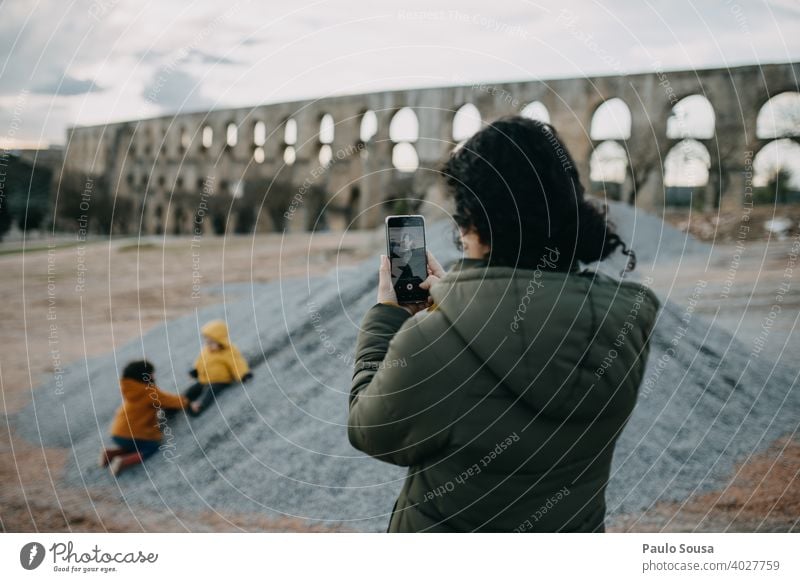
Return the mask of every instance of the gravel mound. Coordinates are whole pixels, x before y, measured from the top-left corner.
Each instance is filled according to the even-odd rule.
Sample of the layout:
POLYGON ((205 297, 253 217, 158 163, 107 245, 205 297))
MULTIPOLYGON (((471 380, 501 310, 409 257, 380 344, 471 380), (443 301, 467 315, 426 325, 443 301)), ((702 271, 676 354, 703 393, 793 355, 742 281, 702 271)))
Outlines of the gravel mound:
MULTIPOLYGON (((606 211, 610 223, 626 245, 635 251, 637 262, 637 269, 625 276, 638 279, 654 265, 691 258, 696 260, 708 258, 713 251, 713 247, 694 238, 687 232, 683 232, 673 227, 656 216, 641 209, 621 202, 608 201, 606 211)), ((619 276, 626 264, 627 257, 618 251, 600 264, 597 269, 610 275, 619 276)))
MULTIPOLYGON (((208 509, 294 516, 319 524, 336 524, 362 531, 383 531, 406 471, 366 457, 350 447, 346 435, 347 400, 355 338, 360 319, 374 301, 377 273, 377 258, 356 267, 337 268, 324 277, 248 286, 238 299, 174 320, 105 356, 74 364, 66 371, 62 395, 51 382, 34 391, 32 403, 13 418, 18 433, 35 443, 72 448, 72 459, 61 479, 70 486, 89 487, 108 498, 156 508, 208 509), (225 391, 216 405, 194 420, 180 414, 169 421, 170 458, 159 454, 115 481, 94 463, 112 415, 119 402, 118 373, 128 360, 145 356, 156 364, 160 387, 177 391, 190 383, 186 373, 200 348, 199 326, 211 318, 226 318, 234 340, 254 367, 255 381, 225 391)), ((637 408, 619 442, 608 495, 609 517, 645 509, 655 502, 681 500, 691 493, 717 488, 735 464, 782 435, 797 429, 798 391, 794 387, 795 371, 750 354, 750 348, 701 317, 688 315, 682 307, 666 302, 656 327, 646 378, 637 408)), ((608 211, 622 237, 636 249, 640 263, 706 252, 707 247, 640 210, 616 204, 608 211)), ((457 258, 450 225, 440 221, 429 228, 429 245, 445 265, 457 258)))

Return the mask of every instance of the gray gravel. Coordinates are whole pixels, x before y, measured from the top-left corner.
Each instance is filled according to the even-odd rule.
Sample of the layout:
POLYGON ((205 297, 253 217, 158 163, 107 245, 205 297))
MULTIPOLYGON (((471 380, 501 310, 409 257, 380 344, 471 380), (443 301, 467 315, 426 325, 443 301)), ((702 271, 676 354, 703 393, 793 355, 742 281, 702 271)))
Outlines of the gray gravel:
MULTIPOLYGON (((36 389, 32 403, 13 418, 17 429, 27 439, 48 446, 71 447, 74 454, 62 478, 69 486, 92 486, 99 494, 152 508, 211 509, 303 517, 311 523, 339 523, 356 530, 383 531, 405 471, 363 456, 349 446, 345 428, 351 361, 358 322, 374 301, 377 259, 355 267, 340 268, 314 280, 290 280, 249 287, 237 299, 170 322, 110 354, 71 366, 64 377, 65 393, 59 397, 50 383, 36 389), (176 457, 171 461, 157 454, 141 468, 123 474, 117 487, 107 472, 95 467, 96 456, 119 398, 116 379, 125 362, 145 355, 156 364, 161 388, 178 389, 188 384, 186 373, 200 348, 199 326, 217 316, 227 319, 235 341, 255 367, 255 381, 229 390, 198 420, 179 415, 170 421, 176 457)), ((685 309, 667 301, 656 326, 647 374, 654 385, 642 395, 631 421, 619 441, 608 496, 609 517, 645 509, 658 500, 680 500, 694 492, 717 488, 736 463, 782 435, 797 429, 800 398, 794 385, 796 370, 750 355, 750 348, 695 314, 672 352, 667 352, 682 325, 685 309)), ((610 213, 624 239, 636 249, 640 264, 710 252, 708 247, 667 226, 660 219, 616 204, 610 213)), ((440 222, 429 229, 429 244, 445 264, 457 258, 449 226, 440 222)), ((624 261, 616 258, 605 268, 618 272, 624 261)))

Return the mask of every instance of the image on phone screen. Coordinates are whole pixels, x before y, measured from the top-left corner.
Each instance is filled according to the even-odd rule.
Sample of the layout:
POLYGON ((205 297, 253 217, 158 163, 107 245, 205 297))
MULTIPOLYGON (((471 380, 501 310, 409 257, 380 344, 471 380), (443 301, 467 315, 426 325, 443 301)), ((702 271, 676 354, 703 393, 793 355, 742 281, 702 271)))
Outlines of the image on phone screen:
POLYGON ((418 286, 427 278, 427 263, 425 241, 424 223, 422 217, 390 217, 387 221, 388 252, 390 261, 392 280, 399 302, 403 303, 423 301, 427 298, 427 292, 418 286))

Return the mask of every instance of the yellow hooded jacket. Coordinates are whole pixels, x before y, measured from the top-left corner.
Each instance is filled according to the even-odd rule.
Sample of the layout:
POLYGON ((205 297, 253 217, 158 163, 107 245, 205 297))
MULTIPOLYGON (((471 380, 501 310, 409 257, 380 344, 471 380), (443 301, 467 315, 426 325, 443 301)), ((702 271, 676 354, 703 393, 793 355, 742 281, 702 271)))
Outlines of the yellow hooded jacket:
POLYGON ((205 345, 195 363, 195 368, 198 374, 198 381, 203 384, 239 382, 249 371, 249 366, 237 348, 230 342, 227 325, 221 320, 214 320, 204 325, 201 329, 203 335, 213 340, 220 345, 221 349, 212 351, 205 345))
POLYGON ((161 441, 162 434, 157 415, 158 409, 179 409, 184 407, 189 401, 183 396, 162 391, 155 385, 128 378, 122 378, 120 382, 123 403, 117 410, 110 429, 111 435, 124 438, 161 441))

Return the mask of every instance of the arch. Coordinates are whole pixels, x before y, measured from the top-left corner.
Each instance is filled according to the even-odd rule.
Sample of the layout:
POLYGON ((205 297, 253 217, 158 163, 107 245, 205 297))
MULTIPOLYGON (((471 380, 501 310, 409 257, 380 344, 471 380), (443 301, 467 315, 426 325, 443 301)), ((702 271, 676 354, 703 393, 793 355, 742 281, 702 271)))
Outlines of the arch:
POLYGON ((319 142, 322 144, 330 144, 334 142, 335 125, 333 117, 330 113, 324 113, 320 119, 319 132, 319 142))
POLYGON ((800 92, 793 92, 789 91, 775 95, 764 104, 759 111, 756 122, 756 137, 760 139, 778 139, 786 137, 800 137, 800 92))
POLYGON ((371 110, 366 110, 361 114, 360 129, 360 142, 367 143, 371 141, 377 133, 378 129, 378 121, 375 112, 371 110))
POLYGON ((394 145, 392 152, 392 163, 395 168, 401 172, 408 173, 414 172, 418 169, 419 161, 416 149, 412 143, 406 142, 401 142, 394 145))
POLYGON ((624 147, 615 141, 614 140, 604 141, 594 148, 590 158, 590 174, 592 182, 607 182, 620 183, 624 182, 628 164, 628 156, 624 147))
POLYGON ((358 212, 360 205, 361 191, 359 185, 355 185, 351 187, 349 199, 345 207, 345 223, 347 228, 358 228, 358 212))
POLYGON ((263 121, 257 120, 253 125, 253 159, 255 163, 260 164, 265 161, 265 152, 264 147, 267 137, 266 126, 263 121))
POLYGON ((331 146, 328 144, 323 144, 320 148, 318 156, 319 161, 321 166, 326 167, 332 162, 333 158, 333 154, 331 146))
POLYGON ((292 118, 287 118, 284 123, 284 144, 288 146, 293 146, 297 143, 298 135, 298 128, 296 120, 292 118))
POLYGON ((550 115, 546 106, 541 101, 534 101, 529 103, 521 110, 520 115, 527 118, 541 121, 550 125, 550 115))
POLYGON ((712 139, 715 132, 715 114, 713 106, 705 96, 698 94, 683 97, 674 107, 667 121, 666 133, 668 138, 673 139, 712 139))
POLYGON ((181 153, 185 153, 190 148, 191 144, 191 136, 188 130, 185 126, 182 126, 179 131, 179 147, 181 153))
POLYGON ((213 128, 209 125, 205 125, 202 130, 201 135, 201 141, 203 149, 210 149, 213 144, 213 128))
POLYGON ((590 180, 593 192, 614 200, 623 200, 622 186, 625 182, 628 173, 629 161, 627 152, 624 147, 617 142, 609 140, 601 142, 593 151, 590 157, 590 180))
POLYGON ((213 212, 211 216, 211 222, 212 228, 214 233, 218 235, 225 235, 227 228, 228 217, 222 210, 218 210, 213 212))
POLYGON ((466 103, 458 109, 453 118, 453 124, 452 137, 455 142, 459 143, 467 139, 482 128, 482 120, 479 110, 472 103, 466 103))
POLYGON ((182 206, 177 205, 175 209, 173 223, 173 235, 179 235, 183 234, 183 224, 185 220, 184 211, 182 206))
MULTIPOLYGON (((157 155, 166 155, 169 153, 168 134, 168 128, 164 128, 160 131, 161 135, 160 141, 157 145, 157 155)), ((98 148, 100 148, 100 141, 98 144, 98 148)))
POLYGON ((244 234, 253 233, 256 227, 256 213, 252 205, 246 204, 242 204, 238 209, 235 215, 235 232, 238 234, 244 234))
MULTIPOLYGON (((146 157, 152 154, 153 148, 153 143, 154 139, 152 130, 149 125, 145 125, 143 133, 143 152, 146 157)), ((91 149, 89 141, 89 137, 87 136, 84 144, 86 151, 87 158, 90 155, 91 149)))
POLYGON ((592 117, 590 132, 590 136, 592 140, 626 140, 630 138, 631 134, 632 118, 630 110, 626 103, 621 98, 613 98, 603 102, 595 111, 592 117))
POLYGON ((229 122, 226 127, 226 145, 231 148, 236 146, 238 142, 238 126, 233 122, 229 122))
POLYGON ((753 158, 753 177, 754 201, 758 203, 775 203, 800 202, 800 144, 792 140, 784 138, 772 141, 765 145, 753 158))
POLYGON ((236 179, 229 187, 229 192, 231 196, 235 199, 241 199, 244 195, 244 182, 240 179, 236 179))
POLYGON ((155 225, 156 223, 155 230, 155 234, 163 234, 163 209, 160 203, 155 206, 154 211, 155 225))
POLYGON ((296 160, 296 154, 294 146, 289 145, 285 147, 283 157, 285 164, 289 166, 293 165, 296 160))
POLYGON ((694 202, 699 204, 705 200, 705 187, 709 180, 709 171, 711 164, 711 157, 705 145, 695 139, 683 139, 671 148, 664 159, 664 170, 665 204, 669 206, 691 206, 694 202))
POLYGON ((266 131, 266 127, 263 121, 258 120, 254 123, 253 128, 253 145, 258 148, 265 145, 267 136, 266 131))
POLYGON ((403 107, 394 114, 390 122, 389 131, 389 135, 392 142, 396 143, 407 142, 412 143, 417 141, 419 136, 419 123, 416 113, 409 107, 403 107))

